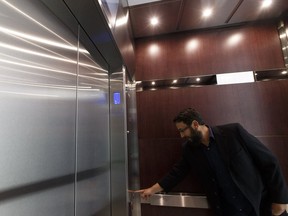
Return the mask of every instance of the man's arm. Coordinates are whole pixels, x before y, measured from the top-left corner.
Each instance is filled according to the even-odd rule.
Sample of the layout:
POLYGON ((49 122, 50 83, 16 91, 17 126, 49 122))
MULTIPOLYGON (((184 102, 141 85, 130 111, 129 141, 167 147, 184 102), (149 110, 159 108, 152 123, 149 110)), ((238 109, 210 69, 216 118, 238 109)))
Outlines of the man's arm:
POLYGON ((272 207, 271 205, 273 215, 281 215, 285 210, 286 212, 286 208, 288 201, 288 196, 287 187, 280 167, 277 158, 271 153, 269 149, 264 146, 257 138, 250 134, 239 124, 238 127, 239 132, 246 145, 247 150, 251 155, 255 163, 259 169, 266 186, 268 187, 269 194, 272 201, 272 207))

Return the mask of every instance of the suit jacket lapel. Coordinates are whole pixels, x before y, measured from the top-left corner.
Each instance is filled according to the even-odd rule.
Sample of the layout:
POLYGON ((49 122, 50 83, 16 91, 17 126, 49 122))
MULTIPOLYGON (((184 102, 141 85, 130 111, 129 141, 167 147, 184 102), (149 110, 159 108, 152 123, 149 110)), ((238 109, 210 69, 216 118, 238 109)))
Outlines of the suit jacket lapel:
POLYGON ((214 136, 217 148, 218 148, 220 155, 222 158, 225 164, 226 164, 228 168, 230 163, 229 150, 229 145, 228 138, 225 134, 220 128, 216 127, 212 127, 212 129, 214 136))

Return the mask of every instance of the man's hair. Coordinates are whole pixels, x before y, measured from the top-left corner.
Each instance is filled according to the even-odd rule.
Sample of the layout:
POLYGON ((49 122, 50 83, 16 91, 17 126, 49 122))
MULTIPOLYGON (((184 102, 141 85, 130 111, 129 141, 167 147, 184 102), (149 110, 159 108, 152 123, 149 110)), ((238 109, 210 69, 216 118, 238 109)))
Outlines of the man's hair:
POLYGON ((182 122, 186 124, 187 125, 191 125, 194 119, 195 120, 201 125, 204 125, 205 123, 202 118, 200 114, 193 108, 187 108, 179 113, 173 120, 174 123, 177 123, 182 122))

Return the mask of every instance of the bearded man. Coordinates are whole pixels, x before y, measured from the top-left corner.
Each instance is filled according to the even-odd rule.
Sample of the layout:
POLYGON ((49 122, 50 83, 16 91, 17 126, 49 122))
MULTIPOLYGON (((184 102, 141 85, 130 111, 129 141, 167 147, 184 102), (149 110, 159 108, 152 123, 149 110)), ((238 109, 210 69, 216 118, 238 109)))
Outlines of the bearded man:
POLYGON ((239 123, 235 123, 213 127, 206 125, 201 116, 194 108, 188 108, 178 114, 173 120, 182 138, 187 140, 183 146, 183 151, 181 159, 174 166, 166 176, 149 188, 140 190, 141 196, 146 199, 150 196, 161 191, 169 192, 175 186, 190 172, 197 172, 205 189, 209 205, 214 211, 216 216, 257 216, 288 215, 286 208, 288 201, 288 190, 281 170, 278 162, 275 156, 255 137, 246 131, 239 123))

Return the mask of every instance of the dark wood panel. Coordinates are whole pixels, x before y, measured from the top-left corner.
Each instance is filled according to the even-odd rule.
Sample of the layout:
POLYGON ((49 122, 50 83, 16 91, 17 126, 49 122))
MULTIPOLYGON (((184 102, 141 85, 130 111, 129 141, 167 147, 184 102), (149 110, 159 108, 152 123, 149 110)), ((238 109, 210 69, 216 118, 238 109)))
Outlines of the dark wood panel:
POLYGON ((207 124, 212 125, 222 124, 234 122, 239 122, 252 133, 259 136, 264 135, 287 135, 288 131, 288 96, 288 80, 281 80, 277 81, 261 82, 234 85, 210 86, 195 88, 168 89, 164 90, 137 92, 138 131, 139 139, 166 138, 175 138, 179 137, 174 124, 172 121, 175 115, 184 108, 190 107, 194 107, 200 111, 207 124))
MULTIPOLYGON (((151 139, 139 140, 139 144, 140 172, 140 188, 146 188, 154 184, 162 178, 181 157, 182 145, 183 140, 179 138, 177 139, 151 139)), ((204 190, 201 184, 199 177, 195 173, 191 172, 180 184, 173 188, 172 192, 198 193, 203 194, 204 190)))
POLYGON ((251 25, 221 29, 214 29, 213 31, 181 33, 158 37, 138 39, 135 43, 136 49, 135 53, 136 63, 135 76, 136 80, 144 80, 176 78, 185 76, 202 75, 231 72, 280 68, 284 68, 284 62, 279 38, 276 26, 276 23, 251 25), (230 38, 238 34, 240 38, 239 43, 234 45, 229 43, 230 38), (151 46, 154 46, 154 52, 151 52, 151 46), (194 43, 195 49, 190 45, 194 43))
MULTIPOLYGON (((137 99, 138 126, 140 159, 140 176, 142 188, 148 187, 158 181, 171 167, 179 158, 181 154, 181 143, 183 142, 178 133, 172 120, 179 111, 187 107, 194 107, 199 110, 208 125, 216 125, 234 122, 239 122, 250 132, 261 140, 278 158, 285 177, 288 183, 288 159, 287 155, 288 137, 288 80, 273 81, 219 86, 210 86, 195 88, 187 88, 151 91, 137 92, 137 99)), ((173 190, 179 192, 201 193, 204 191, 197 177, 192 174, 173 190)))

